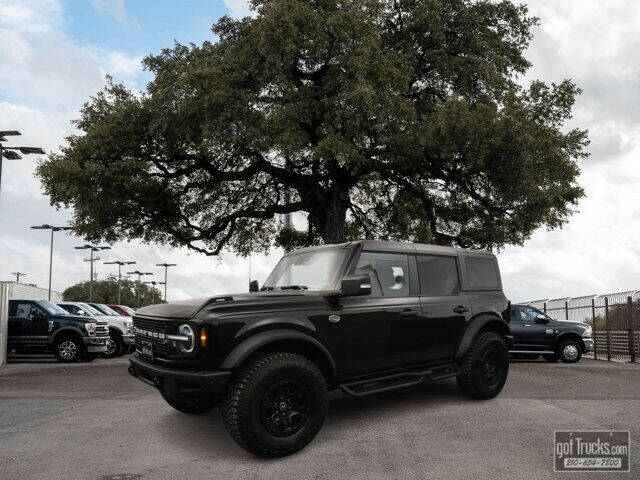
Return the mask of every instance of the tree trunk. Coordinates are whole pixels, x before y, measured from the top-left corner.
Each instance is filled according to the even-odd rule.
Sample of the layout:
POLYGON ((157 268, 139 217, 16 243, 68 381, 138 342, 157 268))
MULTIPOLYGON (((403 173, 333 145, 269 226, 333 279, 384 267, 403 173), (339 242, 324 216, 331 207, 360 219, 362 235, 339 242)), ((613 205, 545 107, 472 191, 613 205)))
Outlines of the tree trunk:
POLYGON ((325 244, 343 243, 347 241, 346 236, 346 214, 349 203, 348 192, 332 191, 326 194, 324 199, 318 199, 313 208, 309 213, 309 217, 313 225, 325 244))

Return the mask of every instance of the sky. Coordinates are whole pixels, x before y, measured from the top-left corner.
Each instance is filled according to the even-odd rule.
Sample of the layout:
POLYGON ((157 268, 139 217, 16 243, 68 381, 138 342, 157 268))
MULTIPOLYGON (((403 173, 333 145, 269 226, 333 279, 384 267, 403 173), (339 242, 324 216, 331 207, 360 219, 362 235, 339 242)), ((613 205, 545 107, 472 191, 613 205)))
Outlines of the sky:
MULTIPOLYGON (((582 88, 570 125, 590 129, 590 157, 580 161, 581 173, 579 182, 587 192, 564 228, 552 231, 540 229, 522 246, 509 246, 498 252, 505 293, 514 301, 576 296, 640 289, 640 163, 640 62, 635 61, 640 42, 633 34, 640 30, 640 1, 601 2, 588 0, 533 0, 528 3, 531 13, 542 19, 526 57, 535 65, 521 81, 527 83, 534 79, 558 83, 568 77, 582 88)), ((240 17, 251 13, 244 0, 1 0, 0 5, 0 130, 21 130, 23 137, 14 137, 8 145, 42 146, 47 152, 56 152, 74 130, 72 122, 84 102, 102 88, 107 74, 135 89, 142 90, 151 77, 141 68, 140 59, 173 44, 215 40, 209 28, 223 14, 240 17)), ((51 207, 34 175, 38 157, 31 155, 20 161, 4 161, 0 197, 0 280, 10 280, 16 270, 27 274, 23 281, 46 287, 48 282, 49 232, 30 230, 28 226, 46 223, 64 225, 72 213, 51 207)), ((155 263, 178 263, 169 271, 168 296, 170 300, 247 290, 249 274, 262 283, 282 252, 278 251, 245 259, 227 253, 215 258, 159 245, 146 245, 136 241, 113 244, 95 265, 99 279, 118 271, 102 261, 135 259, 137 269, 155 274, 149 279, 163 281, 163 271, 155 263)), ((85 243, 83 239, 59 233, 55 237, 53 289, 59 291, 89 277, 89 264, 83 261, 86 252, 72 248, 85 243)))

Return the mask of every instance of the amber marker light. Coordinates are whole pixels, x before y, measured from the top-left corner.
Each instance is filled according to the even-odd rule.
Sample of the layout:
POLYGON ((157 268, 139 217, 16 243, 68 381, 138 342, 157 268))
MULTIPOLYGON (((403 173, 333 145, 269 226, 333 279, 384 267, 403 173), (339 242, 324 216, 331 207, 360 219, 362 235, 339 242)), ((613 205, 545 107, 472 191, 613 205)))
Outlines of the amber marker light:
POLYGON ((200 331, 200 343, 202 348, 206 348, 207 342, 207 337, 206 328, 203 327, 200 331))

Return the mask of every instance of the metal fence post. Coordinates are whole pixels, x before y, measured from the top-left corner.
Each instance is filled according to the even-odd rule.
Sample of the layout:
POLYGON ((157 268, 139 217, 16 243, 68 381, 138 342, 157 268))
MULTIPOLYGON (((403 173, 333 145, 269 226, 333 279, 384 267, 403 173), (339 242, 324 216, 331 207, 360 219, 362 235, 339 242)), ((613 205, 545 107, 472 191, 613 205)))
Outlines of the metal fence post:
POLYGON ((569 320, 569 312, 568 301, 565 301, 565 319, 568 320, 569 320))
POLYGON ((607 360, 610 361, 611 359, 611 332, 609 318, 609 306, 608 297, 605 296, 605 322, 606 328, 607 350, 607 360))
POLYGON ((592 298, 591 301, 592 320, 593 326, 593 330, 594 352, 594 359, 597 359, 597 339, 596 341, 597 335, 596 321, 595 308, 595 298, 592 298))
POLYGON ((628 311, 628 344, 629 348, 630 360, 632 363, 635 362, 635 343, 633 311, 633 306, 632 297, 628 295, 627 299, 628 311))
POLYGON ((0 367, 6 364, 7 352, 8 326, 8 307, 9 285, 5 283, 0 283, 0 367))

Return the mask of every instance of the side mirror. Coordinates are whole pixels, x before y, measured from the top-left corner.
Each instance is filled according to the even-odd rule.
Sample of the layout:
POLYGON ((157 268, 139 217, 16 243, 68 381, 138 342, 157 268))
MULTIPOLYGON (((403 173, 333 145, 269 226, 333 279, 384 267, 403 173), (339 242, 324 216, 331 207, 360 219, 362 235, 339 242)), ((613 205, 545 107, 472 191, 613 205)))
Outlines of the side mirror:
POLYGON ((545 324, 549 322, 548 318, 543 315, 537 315, 535 319, 535 323, 545 324))
POLYGON ((29 318, 33 321, 42 321, 46 320, 46 317, 44 313, 40 312, 34 312, 29 315, 29 318))
POLYGON ((345 277, 341 280, 340 291, 342 296, 350 296, 367 295, 371 294, 371 280, 369 274, 364 274, 362 275, 353 275, 345 277))
POLYGON ((259 290, 259 285, 257 280, 251 280, 249 284, 249 292, 258 292, 259 290))
POLYGON ((86 312, 85 312, 82 310, 78 310, 77 313, 77 315, 87 315, 86 312))

